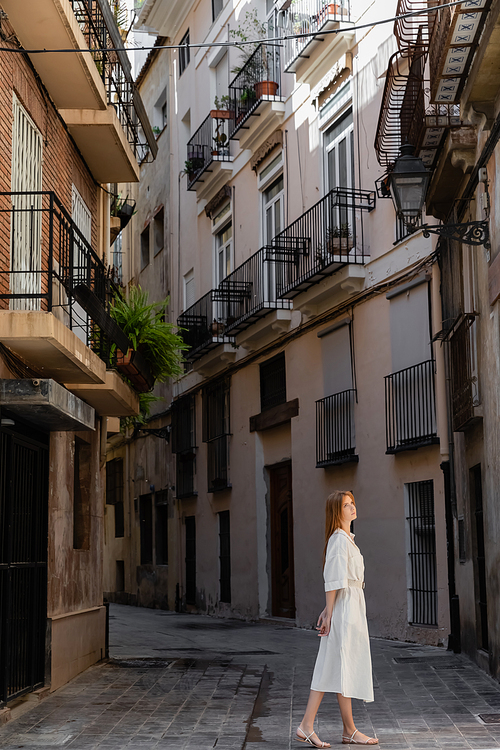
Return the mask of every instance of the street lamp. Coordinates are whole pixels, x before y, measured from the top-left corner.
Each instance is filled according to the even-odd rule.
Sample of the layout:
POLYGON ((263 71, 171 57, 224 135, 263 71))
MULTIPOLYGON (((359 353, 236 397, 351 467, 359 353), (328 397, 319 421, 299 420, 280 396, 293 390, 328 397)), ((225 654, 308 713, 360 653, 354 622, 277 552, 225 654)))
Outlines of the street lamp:
POLYGON ((482 245, 486 248, 490 248, 488 220, 457 224, 429 225, 416 226, 422 211, 431 175, 430 171, 426 169, 421 159, 414 155, 414 147, 410 144, 404 144, 401 148, 401 156, 396 160, 393 171, 388 175, 389 190, 398 216, 404 223, 410 233, 422 229, 424 237, 429 237, 431 233, 460 241, 472 245, 482 245))

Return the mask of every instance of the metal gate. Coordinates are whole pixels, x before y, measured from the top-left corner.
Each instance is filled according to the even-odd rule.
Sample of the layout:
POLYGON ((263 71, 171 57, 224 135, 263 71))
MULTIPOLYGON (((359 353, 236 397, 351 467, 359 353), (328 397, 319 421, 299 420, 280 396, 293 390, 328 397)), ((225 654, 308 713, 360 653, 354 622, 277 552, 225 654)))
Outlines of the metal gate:
POLYGON ((1 427, 0 432, 0 706, 44 684, 47 595, 47 529, 48 447, 13 430, 1 427))

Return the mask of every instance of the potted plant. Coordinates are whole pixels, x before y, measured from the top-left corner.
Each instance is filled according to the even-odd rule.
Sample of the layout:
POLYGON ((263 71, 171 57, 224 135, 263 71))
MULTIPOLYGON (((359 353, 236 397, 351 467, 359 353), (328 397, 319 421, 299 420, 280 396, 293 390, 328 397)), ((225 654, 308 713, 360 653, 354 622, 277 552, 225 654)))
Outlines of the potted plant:
POLYGON ((219 130, 217 127, 215 136, 213 139, 215 147, 212 151, 212 156, 227 156, 229 153, 228 143, 228 139, 227 134, 223 132, 219 132, 219 130))
POLYGON ((216 96, 214 100, 214 107, 216 108, 210 111, 210 116, 214 119, 234 119, 234 111, 230 111, 231 100, 229 95, 223 95, 220 99, 216 96))
POLYGON ((218 337, 223 336, 225 327, 223 322, 221 320, 217 321, 214 317, 214 319, 211 325, 211 332, 213 337, 218 337))
POLYGON ((326 249, 331 254, 348 253, 354 245, 354 243, 349 224, 346 222, 339 225, 341 226, 328 227, 326 231, 326 249))
POLYGON ((203 167, 205 162, 203 147, 202 145, 192 144, 188 144, 187 153, 187 157, 186 165, 188 162, 191 164, 193 172, 195 172, 203 167))

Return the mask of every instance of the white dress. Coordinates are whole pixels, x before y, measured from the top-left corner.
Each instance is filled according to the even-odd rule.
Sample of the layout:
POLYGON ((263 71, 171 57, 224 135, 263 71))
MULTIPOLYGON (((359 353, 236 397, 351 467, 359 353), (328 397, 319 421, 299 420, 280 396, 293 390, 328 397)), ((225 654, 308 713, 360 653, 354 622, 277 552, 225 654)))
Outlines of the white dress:
POLYGON ((331 622, 330 632, 328 636, 322 636, 312 680, 311 689, 316 691, 341 693, 344 697, 358 698, 368 702, 373 701, 373 687, 371 657, 364 594, 361 585, 364 579, 364 562, 360 551, 353 541, 354 535, 349 535, 341 529, 337 529, 329 539, 324 569, 325 591, 337 590, 331 622), (351 582, 358 582, 357 586, 351 582))

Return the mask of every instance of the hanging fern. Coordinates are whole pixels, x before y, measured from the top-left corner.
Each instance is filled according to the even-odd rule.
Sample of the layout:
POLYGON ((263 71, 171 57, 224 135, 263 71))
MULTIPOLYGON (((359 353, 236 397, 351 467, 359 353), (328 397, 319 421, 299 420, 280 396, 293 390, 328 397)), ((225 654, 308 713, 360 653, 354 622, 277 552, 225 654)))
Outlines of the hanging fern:
POLYGON ((128 298, 120 293, 116 294, 110 309, 110 313, 112 317, 128 337, 134 349, 140 351, 149 366, 154 377, 157 382, 165 382, 183 372, 182 366, 183 360, 182 351, 189 348, 175 331, 178 327, 165 321, 169 300, 168 296, 162 302, 149 303, 149 292, 142 290, 140 286, 130 286, 128 298))

